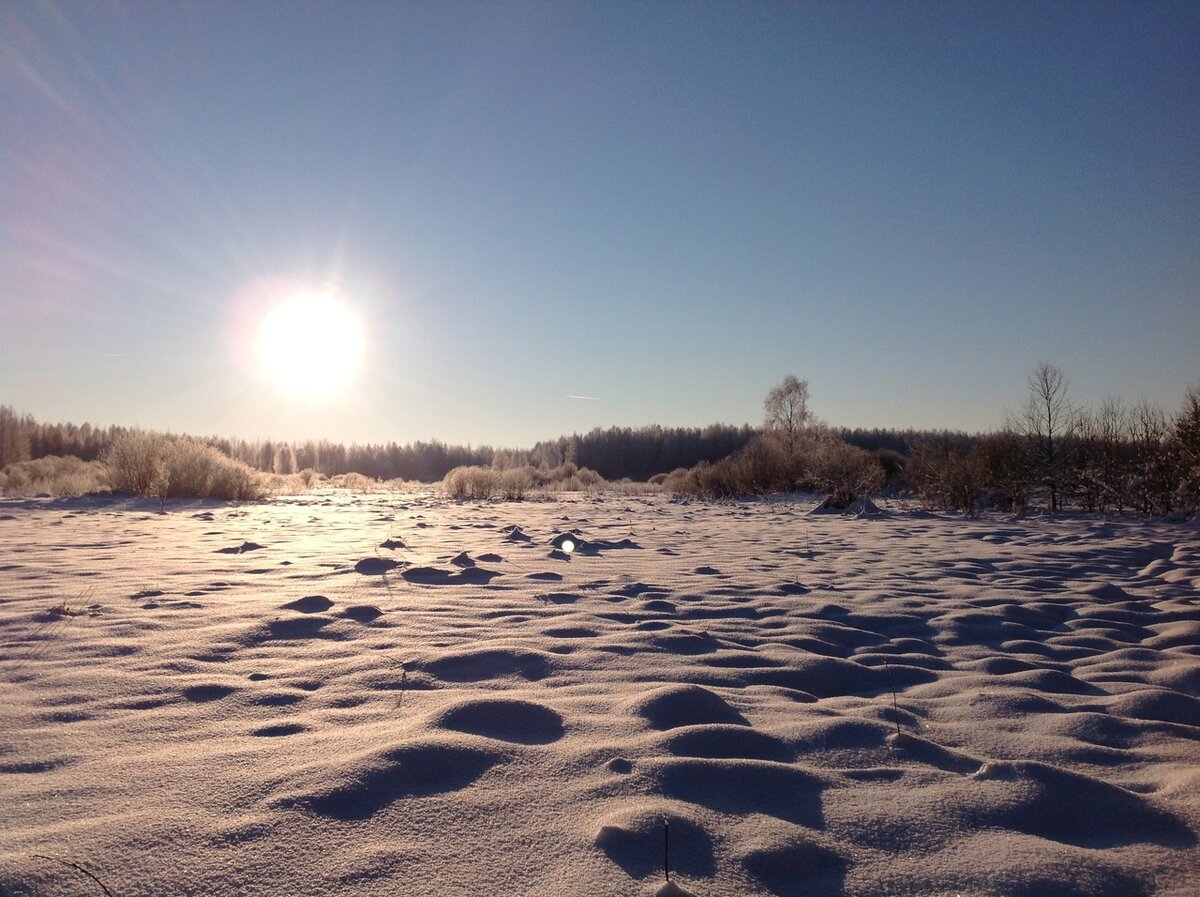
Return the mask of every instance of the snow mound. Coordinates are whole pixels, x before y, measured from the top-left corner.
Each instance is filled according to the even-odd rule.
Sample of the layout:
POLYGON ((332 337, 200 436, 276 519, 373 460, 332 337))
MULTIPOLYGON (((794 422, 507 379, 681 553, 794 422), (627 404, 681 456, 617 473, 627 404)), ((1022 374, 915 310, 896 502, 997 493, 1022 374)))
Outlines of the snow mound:
POLYGON ((434 718, 433 724, 440 727, 511 742, 527 744, 548 744, 563 737, 563 721, 561 715, 543 704, 510 698, 491 698, 464 701, 447 708, 434 718))
POLYGON ((673 685, 656 689, 635 702, 631 708, 634 713, 644 718, 656 729, 664 730, 699 724, 719 723, 741 725, 749 725, 745 718, 715 693, 703 687, 694 685, 673 685))
POLYGON ((827 497, 818 505, 810 510, 809 514, 842 514, 847 516, 868 517, 877 517, 886 516, 887 512, 880 508, 868 498, 860 497, 848 500, 837 495, 832 495, 827 497))
POLYGON ((359 820, 368 819, 401 799, 457 791, 469 786, 492 766, 504 759, 503 754, 454 743, 428 740, 409 743, 371 752, 309 772, 291 789, 270 799, 270 805, 286 809, 295 809, 342 820, 359 820))

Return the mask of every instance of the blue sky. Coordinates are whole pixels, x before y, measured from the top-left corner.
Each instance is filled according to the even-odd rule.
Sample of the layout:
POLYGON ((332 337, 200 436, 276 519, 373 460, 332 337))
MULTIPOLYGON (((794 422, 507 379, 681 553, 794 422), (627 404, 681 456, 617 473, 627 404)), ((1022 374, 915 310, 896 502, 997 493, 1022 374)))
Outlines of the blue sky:
POLYGON ((841 426, 993 428, 1023 399, 1025 375, 1043 358, 1065 369, 1079 401, 1150 398, 1173 410, 1200 373, 1200 11, 1193 3, 217 3, 68 3, 39 1, 0 6, 0 401, 44 419, 130 424, 202 434, 371 441, 427 439, 515 446, 596 426, 759 422, 763 395, 789 372, 809 380, 814 413, 841 426), (258 371, 246 346, 267 285, 335 284, 363 317, 367 340, 365 367, 348 393, 318 398, 283 394, 258 371))

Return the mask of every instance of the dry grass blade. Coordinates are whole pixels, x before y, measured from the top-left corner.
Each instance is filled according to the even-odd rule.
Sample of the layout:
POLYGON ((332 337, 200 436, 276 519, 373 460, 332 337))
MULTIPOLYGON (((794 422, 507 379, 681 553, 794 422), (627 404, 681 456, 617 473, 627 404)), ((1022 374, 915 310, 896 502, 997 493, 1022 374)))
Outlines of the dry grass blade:
POLYGON ((85 875, 96 883, 102 890, 107 897, 114 897, 113 893, 106 886, 96 875, 81 865, 75 862, 45 855, 37 854, 33 854, 35 858, 42 859, 57 863, 74 869, 85 875))

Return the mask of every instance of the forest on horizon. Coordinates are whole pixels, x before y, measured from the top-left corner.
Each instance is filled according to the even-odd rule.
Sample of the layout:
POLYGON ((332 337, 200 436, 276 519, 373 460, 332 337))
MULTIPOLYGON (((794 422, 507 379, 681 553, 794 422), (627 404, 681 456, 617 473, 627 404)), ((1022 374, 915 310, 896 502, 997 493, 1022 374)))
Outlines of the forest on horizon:
MULTIPOLYGON (((501 469, 526 466, 555 468, 567 462, 593 470, 608 480, 649 481, 653 476, 705 462, 714 463, 736 453, 762 432, 762 427, 714 423, 701 427, 610 427, 539 441, 530 449, 453 445, 435 439, 405 443, 342 443, 327 439, 296 442, 179 434, 179 438, 193 438, 260 472, 288 475, 308 469, 327 477, 355 473, 381 480, 397 479, 428 483, 438 482, 457 466, 486 466, 501 469)), ((141 429, 127 426, 42 422, 7 405, 0 405, 0 469, 14 463, 54 456, 73 456, 87 462, 101 459, 119 437, 141 429)), ((844 428, 834 430, 846 442, 868 451, 885 451, 906 457, 916 445, 931 442, 968 450, 980 436, 957 431, 934 431, 844 428)))
POLYGON ((1093 410, 1073 402, 1063 370, 1044 362, 1028 375, 1026 402, 999 430, 983 434, 942 431, 832 428, 810 414, 808 383, 790 375, 766 394, 762 426, 714 424, 703 427, 613 427, 541 441, 529 449, 456 446, 438 442, 347 444, 324 440, 299 443, 172 435, 116 426, 43 422, 0 404, 0 493, 26 493, 43 481, 59 495, 95 488, 160 497, 260 498, 287 488, 285 481, 295 477, 306 489, 315 481, 351 476, 370 481, 438 483, 454 498, 520 498, 533 489, 590 490, 606 483, 644 483, 677 495, 722 498, 806 490, 821 492, 841 506, 884 491, 917 496, 930 505, 972 512, 982 507, 1022 508, 1035 500, 1054 510, 1070 506, 1163 515, 1200 509, 1200 385, 1188 389, 1183 407, 1173 414, 1146 400, 1132 405, 1111 397, 1093 410))

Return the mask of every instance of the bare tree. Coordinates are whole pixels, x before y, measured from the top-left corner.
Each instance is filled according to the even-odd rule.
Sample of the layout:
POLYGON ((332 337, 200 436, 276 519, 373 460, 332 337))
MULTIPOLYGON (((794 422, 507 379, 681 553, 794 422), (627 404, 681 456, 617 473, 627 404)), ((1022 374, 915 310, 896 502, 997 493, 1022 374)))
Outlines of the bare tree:
POLYGON ((1176 437, 1183 443, 1191 458, 1200 461, 1200 383, 1188 388, 1185 397, 1185 402, 1175 421, 1175 429, 1176 437))
POLYGON ((764 401, 764 429, 778 438, 787 450, 789 456, 794 454, 802 431, 809 420, 810 414, 807 406, 809 395, 808 382, 788 374, 780 384, 769 391, 764 401))
POLYGON ((1088 508, 1103 511, 1111 505, 1121 512, 1128 497, 1131 462, 1129 447, 1129 436, 1132 426, 1132 413, 1119 398, 1110 396, 1105 398, 1097 412, 1080 414, 1078 421, 1079 449, 1078 467, 1083 493, 1088 508))
POLYGON ((1164 411, 1151 401, 1144 399, 1132 408, 1130 419, 1130 437, 1133 445, 1135 472, 1132 483, 1139 508, 1143 514, 1166 514, 1171 512, 1177 469, 1168 441, 1171 431, 1170 421, 1164 411))
POLYGON ((1178 459, 1180 500, 1186 508, 1196 510, 1200 505, 1200 383, 1187 389, 1183 407, 1175 419, 1173 433, 1177 449, 1178 459))
POLYGON ((1015 511, 1021 510, 1027 503, 1029 490, 1028 456, 1021 436, 1010 429, 1005 429, 983 437, 973 451, 981 478, 990 494, 988 498, 992 502, 1001 502, 1015 511))
POLYGON ((32 427, 32 419, 28 416, 23 420, 12 407, 0 404, 0 468, 12 463, 27 460, 31 457, 29 431, 32 427))
POLYGON ((1024 408, 1015 422, 1015 428, 1025 439, 1030 451, 1033 468, 1049 491, 1052 511, 1060 507, 1064 472, 1067 460, 1068 441, 1077 427, 1079 416, 1068 395, 1068 382, 1062 369, 1043 361, 1028 377, 1029 392, 1024 408))

